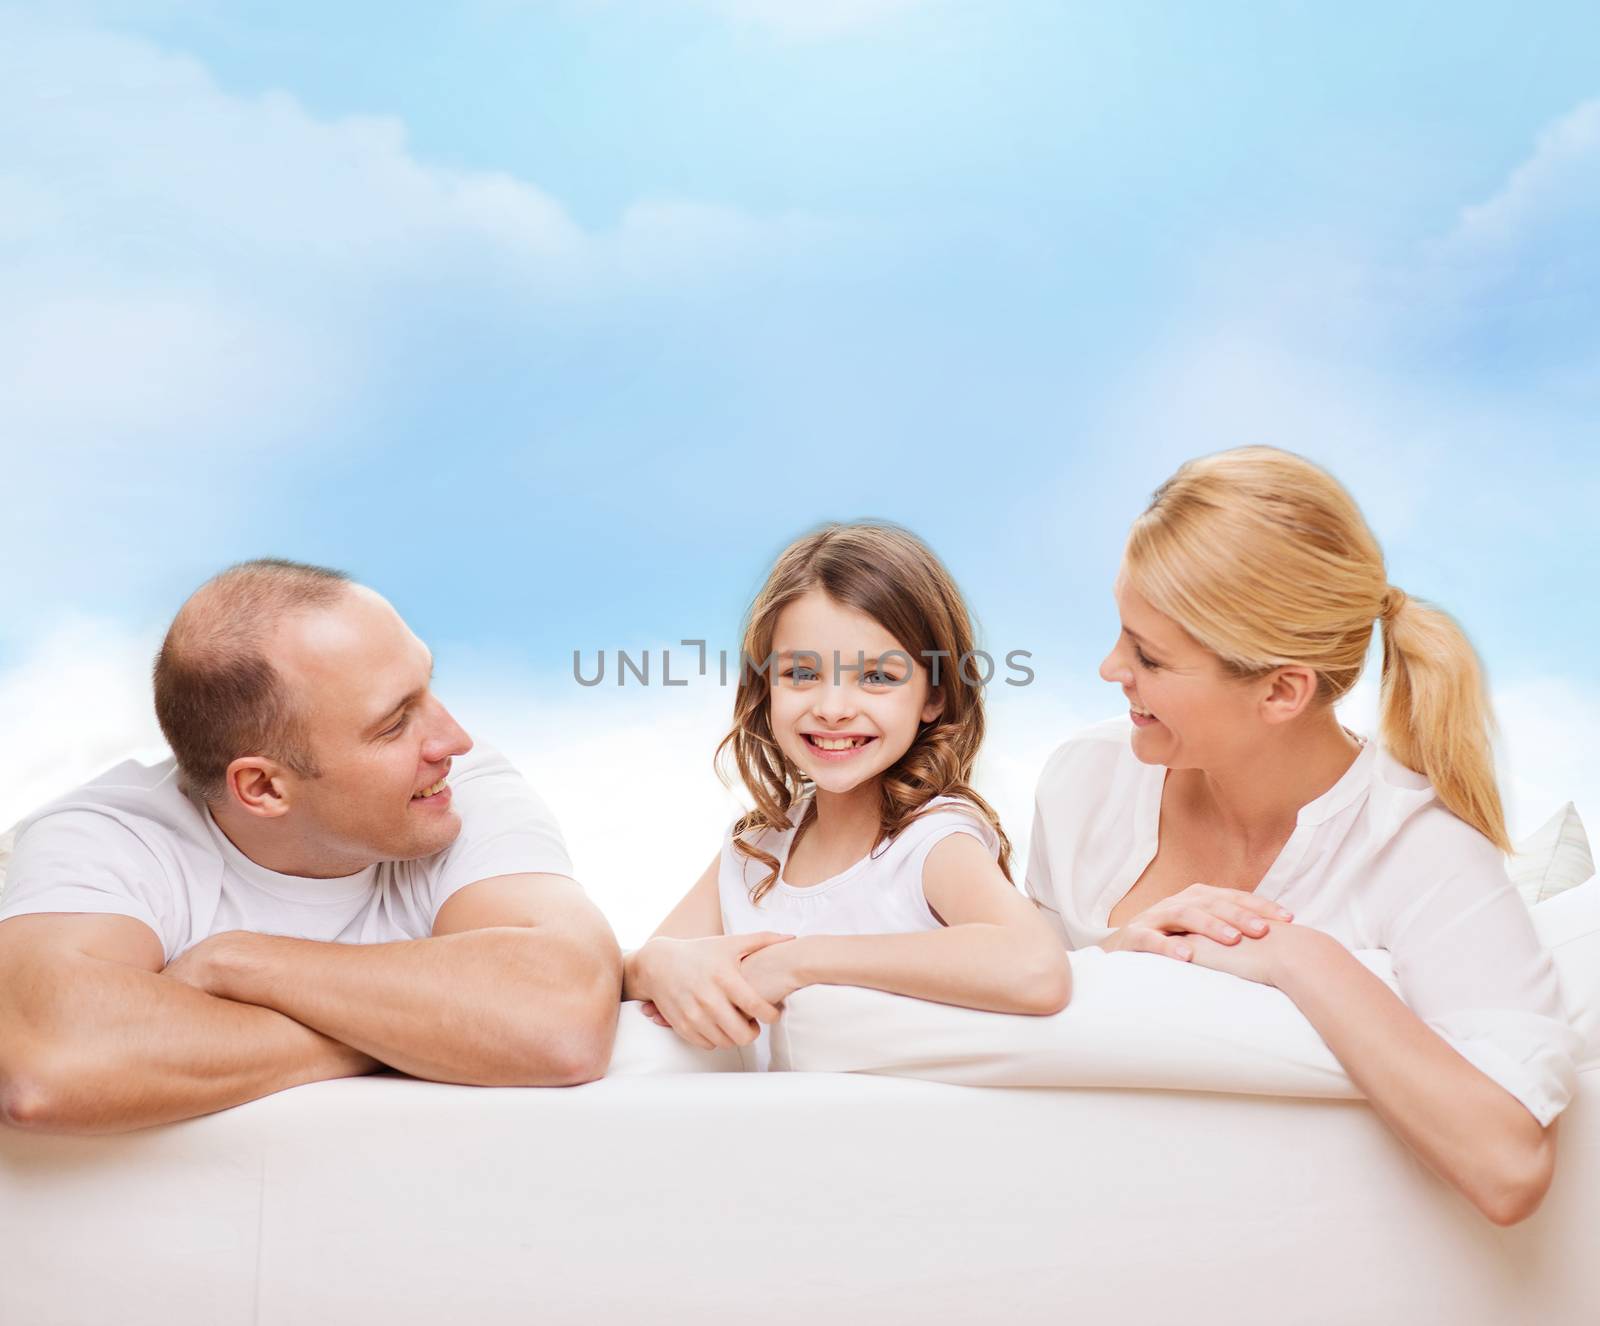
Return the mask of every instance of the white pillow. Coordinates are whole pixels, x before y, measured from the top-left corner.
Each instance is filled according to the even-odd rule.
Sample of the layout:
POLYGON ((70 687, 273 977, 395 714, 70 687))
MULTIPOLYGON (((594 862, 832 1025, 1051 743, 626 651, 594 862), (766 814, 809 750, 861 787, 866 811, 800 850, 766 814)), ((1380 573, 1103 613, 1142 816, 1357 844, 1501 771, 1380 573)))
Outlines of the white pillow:
POLYGON ((1584 827, 1573 803, 1569 802, 1555 813, 1539 830, 1517 845, 1508 863, 1508 873, 1527 904, 1533 906, 1579 884, 1595 875, 1595 867, 1584 827))
POLYGON ((791 994, 772 1033, 772 1068, 793 1071, 854 1071, 914 1077, 969 1085, 1143 1087, 1340 1098, 1360 1098, 1336 1058, 1286 995, 1270 987, 1157 955, 1103 951, 1092 947, 1072 953, 1073 993, 1067 1010, 1045 1017, 984 1012, 856 987, 814 985, 791 994))
MULTIPOLYGON (((794 1071, 849 1071, 908 1076, 970 1085, 1140 1087, 1332 1098, 1361 1097, 1323 1040, 1287 996, 1273 988, 1154 954, 1108 953, 1090 947, 1072 954, 1074 989, 1069 1008, 1048 1018, 983 1012, 854 987, 813 985, 791 995, 772 1033, 772 1068, 794 1071)), ((1542 941, 1553 950, 1570 1014, 1584 1041, 1579 1063, 1600 1062, 1600 878, 1532 910, 1542 941)), ((1375 951, 1355 955, 1393 986, 1389 954, 1375 951)))
POLYGON ((4 900, 6 873, 14 842, 15 835, 14 830, 0 834, 0 900, 4 900))

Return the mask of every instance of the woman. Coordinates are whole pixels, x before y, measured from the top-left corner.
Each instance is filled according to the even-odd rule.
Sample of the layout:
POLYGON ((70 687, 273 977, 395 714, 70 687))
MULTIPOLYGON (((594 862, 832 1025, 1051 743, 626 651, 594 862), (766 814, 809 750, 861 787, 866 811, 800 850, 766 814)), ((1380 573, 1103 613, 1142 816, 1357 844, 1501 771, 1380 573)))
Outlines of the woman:
POLYGON ((1115 589, 1123 629, 1100 674, 1126 694, 1131 718, 1093 728, 1058 749, 1040 779, 1027 889, 1061 929, 1069 947, 1154 952, 1280 987, 1313 1024, 1381 1117, 1422 1160, 1498 1225, 1518 1222, 1538 1207, 1554 1172, 1554 1118, 1571 1098, 1574 1045, 1553 967, 1503 869, 1508 841, 1491 761, 1488 706, 1475 654, 1454 621, 1388 584, 1381 551, 1352 499, 1330 475, 1290 453, 1253 446, 1186 463, 1158 492, 1132 529, 1115 589), (1382 747, 1341 728, 1333 708, 1360 676, 1376 619, 1383 633, 1382 747), (1388 949, 1402 999, 1351 954, 1354 949, 1388 949))

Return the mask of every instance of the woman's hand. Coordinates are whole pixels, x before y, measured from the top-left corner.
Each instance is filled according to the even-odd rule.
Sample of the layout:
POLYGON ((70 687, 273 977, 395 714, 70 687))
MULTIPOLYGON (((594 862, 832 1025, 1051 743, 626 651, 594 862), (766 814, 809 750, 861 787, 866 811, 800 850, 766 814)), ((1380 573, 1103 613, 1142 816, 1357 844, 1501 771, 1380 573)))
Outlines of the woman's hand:
POLYGON ((761 1022, 775 1022, 780 1010, 753 987, 740 967, 743 957, 794 938, 787 934, 760 932, 752 934, 681 939, 661 937, 650 940, 633 956, 643 989, 649 995, 641 1011, 662 1025, 670 1026, 686 1042, 704 1049, 725 1048, 752 1043, 759 1033, 761 1022))
POLYGON ((1186 962, 1194 956, 1194 944, 1178 936, 1194 935, 1210 939, 1221 945, 1235 945, 1244 937, 1260 939, 1268 933, 1268 921, 1291 922, 1293 914, 1276 904, 1247 891, 1197 883, 1145 910, 1098 944, 1105 951, 1153 952, 1186 962))
POLYGON ((1324 933, 1305 926, 1273 923, 1261 936, 1231 945, 1216 942, 1205 936, 1193 935, 1187 942, 1193 946, 1193 963, 1269 986, 1279 986, 1284 978, 1284 973, 1292 968, 1299 954, 1311 945, 1326 941, 1324 933))

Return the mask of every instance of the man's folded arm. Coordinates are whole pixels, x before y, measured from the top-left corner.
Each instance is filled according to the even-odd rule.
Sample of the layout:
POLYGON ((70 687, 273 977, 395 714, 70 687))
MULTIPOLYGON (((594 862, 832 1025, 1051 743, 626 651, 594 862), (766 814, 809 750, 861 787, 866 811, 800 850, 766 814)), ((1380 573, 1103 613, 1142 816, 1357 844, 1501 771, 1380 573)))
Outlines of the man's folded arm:
POLYGON ((125 914, 37 913, 0 921, 0 1120, 13 1126, 53 1132, 110 1133, 179 1120, 227 1108, 302 1083, 363 1074, 382 1066, 373 1058, 269 1008, 227 1000, 161 975, 164 955, 160 941, 147 924, 125 914))
POLYGON ((573 879, 553 874, 516 874, 481 880, 457 890, 440 906, 430 938, 355 945, 236 933, 220 936, 216 975, 207 986, 225 997, 265 1005, 416 1077, 473 1085, 572 1085, 601 1077, 609 1063, 620 1005, 621 957, 612 929, 573 879))

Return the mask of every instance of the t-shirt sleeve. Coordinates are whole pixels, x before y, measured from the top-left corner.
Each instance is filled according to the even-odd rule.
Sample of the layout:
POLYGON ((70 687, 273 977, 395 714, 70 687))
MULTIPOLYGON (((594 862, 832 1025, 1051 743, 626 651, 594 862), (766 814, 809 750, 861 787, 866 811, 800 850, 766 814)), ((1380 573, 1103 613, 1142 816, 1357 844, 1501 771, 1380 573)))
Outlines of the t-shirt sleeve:
POLYGON ((1544 1126, 1572 1100, 1579 1037, 1568 1020, 1553 960, 1538 940, 1528 910, 1508 878, 1500 855, 1487 840, 1472 832, 1470 842, 1455 834, 1452 845, 1436 844, 1435 860, 1448 860, 1451 868, 1395 915, 1388 940, 1396 981, 1406 1004, 1461 1055, 1523 1103, 1544 1126))
POLYGON ((969 810, 955 808, 929 813, 907 830, 915 836, 906 857, 901 877, 914 902, 929 908, 923 886, 923 872, 929 855, 937 844, 954 834, 966 834, 978 839, 997 860, 1000 846, 998 835, 975 808, 969 810))
POLYGON ((43 913, 83 913, 125 915, 144 923, 157 934, 169 962, 183 946, 172 901, 172 885, 156 856, 134 830, 113 816, 89 810, 66 809, 43 815, 25 826, 17 835, 7 869, 0 919, 43 913))
POLYGON ((501 875, 543 873, 573 877, 574 871, 554 815, 509 760, 490 751, 470 767, 453 775, 450 786, 463 827, 454 843, 444 851, 431 875, 431 923, 444 903, 454 892, 470 884, 501 875))

